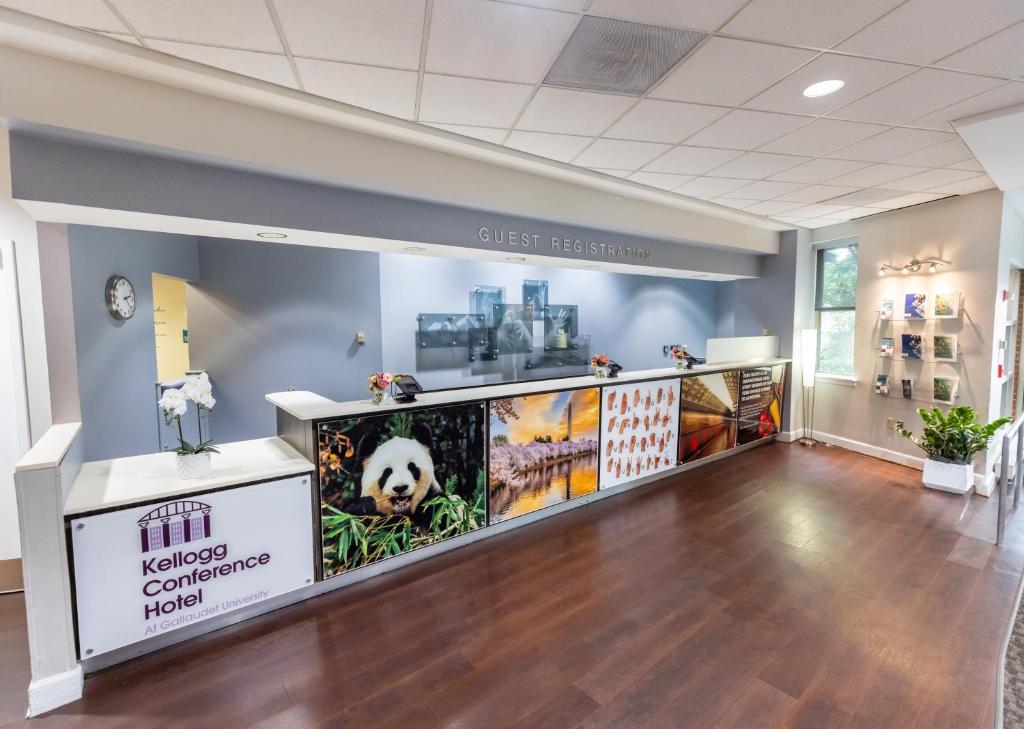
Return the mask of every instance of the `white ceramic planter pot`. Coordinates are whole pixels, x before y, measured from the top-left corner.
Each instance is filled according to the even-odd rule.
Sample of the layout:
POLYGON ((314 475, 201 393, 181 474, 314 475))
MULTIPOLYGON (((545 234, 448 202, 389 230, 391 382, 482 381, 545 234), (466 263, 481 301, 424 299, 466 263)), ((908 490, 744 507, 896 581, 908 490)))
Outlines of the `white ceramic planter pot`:
POLYGON ((922 480, 925 486, 936 489, 958 494, 964 494, 973 488, 973 469, 972 464, 957 464, 942 462, 930 459, 925 459, 922 480))
POLYGON ((204 478, 210 475, 212 466, 210 453, 198 453, 200 454, 177 455, 177 475, 179 479, 195 479, 204 478))

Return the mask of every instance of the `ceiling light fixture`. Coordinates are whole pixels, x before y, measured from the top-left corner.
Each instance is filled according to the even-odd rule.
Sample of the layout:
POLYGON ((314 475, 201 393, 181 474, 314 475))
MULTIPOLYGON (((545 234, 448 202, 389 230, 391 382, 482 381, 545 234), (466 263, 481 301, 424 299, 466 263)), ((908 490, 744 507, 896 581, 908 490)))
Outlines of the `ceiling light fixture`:
POLYGON ((834 93, 845 87, 845 82, 838 79, 830 79, 817 82, 804 89, 803 96, 810 98, 817 98, 829 95, 834 93))
POLYGON ((886 263, 879 265, 879 276, 884 276, 887 271, 900 271, 901 274, 908 275, 911 273, 919 273, 923 266, 927 266, 928 273, 936 273, 939 269, 951 265, 950 262, 940 258, 931 258, 919 259, 915 256, 907 263, 901 266, 897 266, 886 263))
POLYGON ((261 238, 268 239, 283 239, 288 238, 286 234, 278 232, 269 232, 266 231, 262 232, 258 232, 256 235, 261 238))
POLYGON ((425 247, 415 246, 409 246, 404 248, 406 252, 416 253, 425 251, 425 247))
POLYGON ((526 258, 522 257, 508 257, 507 256, 506 261, 519 263, 527 261, 526 260, 526 258))

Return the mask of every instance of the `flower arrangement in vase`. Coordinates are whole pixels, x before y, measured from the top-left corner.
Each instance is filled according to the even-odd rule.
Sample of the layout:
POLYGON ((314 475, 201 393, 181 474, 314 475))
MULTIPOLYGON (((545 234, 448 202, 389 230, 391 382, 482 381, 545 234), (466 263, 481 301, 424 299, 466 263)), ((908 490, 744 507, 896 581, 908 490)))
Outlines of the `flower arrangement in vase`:
POLYGON ((590 361, 590 366, 594 372, 594 376, 598 378, 604 378, 608 376, 610 357, 606 354, 601 353, 593 355, 590 361))
POLYGON ((385 397, 386 392, 391 386, 394 381, 394 375, 388 372, 378 371, 371 374, 368 378, 368 388, 371 394, 371 400, 373 404, 378 405, 382 403, 385 397))
POLYGON ((211 453, 220 453, 210 439, 202 440, 202 424, 217 401, 212 395, 212 386, 206 372, 198 374, 186 376, 184 384, 179 388, 165 390, 158 403, 163 413, 165 422, 168 426, 177 425, 179 446, 174 450, 177 455, 177 469, 178 479, 205 478, 211 471, 211 453), (193 445, 184 439, 181 419, 188 411, 188 402, 194 403, 199 413, 199 443, 193 445))
POLYGON ((677 369, 687 369, 689 355, 684 345, 673 345, 671 348, 671 355, 677 369))

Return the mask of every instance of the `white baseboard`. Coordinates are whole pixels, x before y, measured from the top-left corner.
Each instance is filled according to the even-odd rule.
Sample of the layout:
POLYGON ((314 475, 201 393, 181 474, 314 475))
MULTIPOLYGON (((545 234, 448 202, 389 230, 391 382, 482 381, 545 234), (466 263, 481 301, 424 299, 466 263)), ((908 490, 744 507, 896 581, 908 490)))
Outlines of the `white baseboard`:
POLYGON ((776 435, 776 439, 781 442, 793 442, 799 440, 802 436, 802 431, 782 431, 776 435))
POLYGON ((28 711, 28 717, 35 717, 81 698, 83 693, 83 672, 81 664, 68 671, 30 682, 28 693, 29 706, 28 711))
MULTIPOLYGON (((878 446, 815 430, 814 437, 822 442, 873 457, 902 465, 919 470, 923 470, 925 459, 878 446)), ((974 476, 975 490, 979 495, 988 497, 995 488, 995 479, 994 474, 984 474, 975 472, 974 476)), ((779 440, 784 439, 780 433, 779 440)))

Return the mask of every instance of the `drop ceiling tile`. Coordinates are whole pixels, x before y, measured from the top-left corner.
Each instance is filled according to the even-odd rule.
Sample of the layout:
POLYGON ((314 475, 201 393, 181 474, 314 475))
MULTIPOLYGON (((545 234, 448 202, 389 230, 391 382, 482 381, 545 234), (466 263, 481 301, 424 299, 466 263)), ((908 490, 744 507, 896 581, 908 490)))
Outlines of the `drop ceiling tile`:
POLYGON ((866 206, 881 209, 893 209, 911 206, 939 199, 949 195, 935 192, 918 192, 888 199, 866 206))
POLYGON ((742 6, 746 0, 689 0, 682 2, 674 0, 594 0, 588 11, 589 14, 660 26, 678 27, 706 31, 715 31, 742 6))
POLYGON ((953 130, 954 126, 951 122, 970 116, 1019 104, 1024 102, 1024 83, 1018 82, 1011 82, 965 100, 930 113, 912 120, 913 125, 945 130, 953 130))
POLYGON ((357 63, 411 69, 418 69, 426 0, 390 0, 384 3, 377 0, 273 0, 292 54, 357 63))
POLYGON ((823 115, 877 90, 892 82, 913 72, 915 67, 907 65, 827 53, 821 55, 746 103, 744 107, 770 111, 823 115), (842 79, 846 84, 838 91, 823 97, 809 98, 804 96, 802 91, 812 84, 827 79, 842 79))
POLYGON ((637 101, 633 98, 624 96, 566 89, 541 87, 527 107, 516 127, 526 130, 598 136, 637 101))
POLYGON ((572 160, 592 141, 593 137, 585 137, 537 132, 511 131, 505 146, 563 162, 568 162, 572 160))
POLYGON ((958 138, 902 156, 893 159, 892 163, 931 167, 947 167, 962 161, 972 159, 972 154, 968 147, 958 138))
POLYGON ((886 162, 896 157, 952 139, 952 135, 936 131, 902 128, 894 128, 875 136, 829 153, 827 157, 869 162, 886 162))
POLYGON ((695 179, 693 176, 639 171, 630 175, 629 179, 636 182, 658 188, 668 190, 672 190, 684 183, 695 179))
POLYGON ((760 215, 771 216, 786 212, 799 206, 791 202, 771 201, 765 201, 744 209, 748 212, 760 215))
POLYGON ((702 199, 710 199, 724 195, 739 187, 749 184, 749 180, 706 177, 698 177, 680 186, 675 192, 702 199))
POLYGON ((828 199, 830 204, 841 204, 853 206, 861 206, 898 196, 901 191, 892 189, 866 188, 861 190, 855 191, 842 195, 833 197, 828 199))
POLYGON ((501 144, 508 132, 507 129, 502 128, 482 127, 448 124, 430 123, 429 126, 448 131, 457 134, 497 144, 501 144))
POLYGON ((800 225, 804 218, 793 217, 786 215, 774 215, 773 218, 778 221, 787 223, 795 225, 800 225))
POLYGON ((878 214, 885 211, 875 208, 859 206, 861 207, 852 207, 833 214, 836 216, 841 216, 846 219, 855 219, 878 214))
POLYGON ((426 71, 534 84, 541 81, 568 38, 577 20, 576 15, 536 8, 481 0, 436 0, 433 7, 426 60, 426 71))
POLYGON ((702 175, 723 164, 740 156, 743 152, 696 147, 680 146, 669 151, 645 167, 645 171, 673 173, 691 175, 702 175))
POLYGON ((787 214, 794 217, 814 218, 821 217, 828 217, 830 213, 836 213, 848 207, 843 205, 817 204, 813 204, 787 211, 787 214))
POLYGON ((151 40, 147 42, 150 47, 161 52, 254 78, 268 81, 279 85, 296 88, 296 81, 290 65, 286 56, 274 54, 249 51, 242 51, 166 41, 151 40))
POLYGON ((947 165, 946 166, 952 169, 964 170, 978 172, 980 173, 985 171, 983 166, 978 161, 972 157, 971 159, 953 164, 947 165))
POLYGON ((846 160, 818 158, 786 170, 770 177, 769 179, 792 182, 811 183, 819 183, 844 174, 866 167, 868 163, 846 160))
POLYGON ((296 63, 305 88, 311 93, 405 119, 411 119, 414 113, 417 79, 417 72, 381 68, 345 63, 297 58, 296 63))
POLYGON ((749 179, 760 179, 770 176, 808 160, 806 157, 749 152, 713 170, 715 176, 746 178, 749 179))
POLYGON ((580 12, 587 4, 588 0, 498 0, 504 2, 508 1, 514 4, 526 5, 555 10, 561 10, 571 12, 580 12))
POLYGON ((884 88, 834 111, 829 116, 847 119, 895 124, 906 122, 991 89, 1004 83, 996 79, 926 68, 904 77, 884 88))
POLYGON ((719 205, 740 210, 759 204, 763 201, 755 200, 747 200, 727 198, 717 198, 710 201, 719 205))
POLYGON ((495 127, 511 127, 533 90, 532 86, 493 81, 459 78, 429 74, 424 74, 419 117, 421 121, 495 127))
POLYGON ((750 183, 723 195, 720 197, 768 200, 802 189, 804 186, 798 183, 767 181, 762 180, 750 183))
POLYGON ((834 218, 823 217, 819 218, 804 218, 799 224, 810 229, 817 229, 836 225, 846 221, 840 218, 834 218))
POLYGON ((898 5, 903 0, 753 0, 722 29, 725 33, 769 40, 776 42, 824 48, 829 48, 898 5))
POLYGON ((622 178, 628 178, 632 173, 630 170, 620 170, 601 168, 587 168, 596 172, 622 178))
POLYGON ((702 130, 686 139, 688 145, 735 149, 752 150, 772 140, 807 124, 810 120, 806 117, 786 115, 739 109, 731 112, 702 130))
POLYGON ((98 33, 107 37, 124 42, 139 46, 141 46, 141 44, 135 36, 129 34, 119 33, 114 33, 102 31, 95 31, 98 33))
POLYGON ((915 192, 929 190, 933 188, 963 181, 977 176, 978 173, 947 169, 934 169, 919 174, 887 183, 887 188, 908 192, 915 192))
POLYGON ((117 0, 117 7, 128 21, 142 36, 186 42, 232 47, 237 49, 284 52, 265 0, 219 0, 213 3, 206 0, 178 0, 174 2, 154 2, 150 0, 117 0))
POLYGON ((836 149, 875 135, 886 130, 886 126, 830 119, 819 119, 758 148, 761 151, 812 156, 819 156, 836 149))
POLYGON ((574 161, 576 165, 636 170, 649 162, 662 153, 671 148, 671 145, 654 143, 604 139, 597 139, 574 161))
POLYGON ((861 187, 869 187, 882 186, 891 181, 927 171, 926 167, 920 167, 886 164, 876 164, 829 180, 829 184, 846 185, 861 187))
POLYGON ((1024 4, 1017 0, 987 0, 983 3, 966 2, 962 0, 910 0, 840 44, 839 49, 845 52, 918 64, 930 64, 1013 23, 1024 19, 1024 4))
MULTIPOLYGON (((854 192, 857 188, 848 186, 828 185, 812 185, 779 195, 776 200, 807 204, 820 202, 854 192)), ((850 205, 855 203, 846 203, 850 205)))
POLYGON ((1018 78, 1024 75, 1024 53, 1020 53, 1024 45, 1024 23, 1018 23, 938 61, 936 65, 954 69, 1009 78, 1018 78))
POLYGON ((111 10, 103 0, 2 0, 0 6, 9 8, 69 25, 110 32, 128 33, 128 29, 124 25, 111 10))
POLYGON ((641 141, 662 142, 675 144, 706 126, 728 112, 726 108, 651 99, 643 99, 610 128, 605 136, 609 137, 641 141))
POLYGON ((963 195, 995 188, 995 184, 988 175, 983 174, 967 180, 933 188, 928 191, 934 193, 963 195))
POLYGON ((730 106, 739 105, 813 58, 816 52, 718 37, 712 37, 687 58, 651 91, 650 95, 655 98, 730 106))

